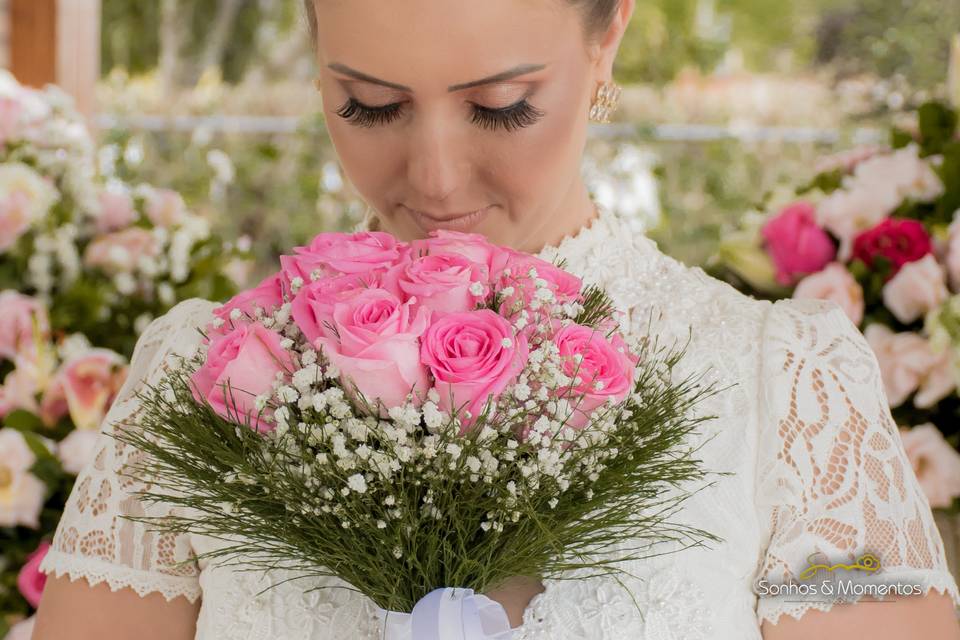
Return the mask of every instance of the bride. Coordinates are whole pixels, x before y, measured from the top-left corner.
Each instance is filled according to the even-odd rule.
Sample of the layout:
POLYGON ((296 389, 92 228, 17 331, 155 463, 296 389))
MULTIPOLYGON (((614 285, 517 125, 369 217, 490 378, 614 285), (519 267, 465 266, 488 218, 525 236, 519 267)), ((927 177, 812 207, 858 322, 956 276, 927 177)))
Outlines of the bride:
MULTIPOLYGON (((305 0, 321 72, 318 82, 331 137, 345 172, 376 213, 367 224, 409 240, 439 228, 470 231, 550 260, 564 258, 568 269, 606 288, 624 314, 626 331, 647 330, 678 340, 693 332, 681 376, 706 368, 725 390, 700 409, 718 418, 707 423, 700 456, 709 469, 729 473, 688 499, 676 518, 719 536, 723 541, 623 564, 629 575, 517 577, 486 593, 507 609, 517 639, 588 640, 806 638, 960 638, 953 607, 960 601, 929 506, 908 463, 884 395, 877 362, 864 339, 835 303, 805 300, 759 301, 672 259, 619 215, 594 207, 579 173, 588 120, 604 121, 617 99, 612 64, 635 0, 403 0, 305 0), (912 595, 860 596, 856 605, 816 594, 777 594, 773 586, 801 583, 811 564, 861 566, 866 553, 879 560, 879 571, 863 580, 910 585, 912 595)), ((132 493, 141 488, 122 474, 133 454, 108 436, 118 421, 137 417, 136 389, 154 379, 169 354, 194 349, 216 303, 193 297, 152 322, 137 343, 127 382, 104 422, 98 451, 77 482, 42 569, 50 575, 39 610, 34 639, 366 640, 381 637, 380 623, 372 602, 346 587, 314 590, 284 574, 249 572, 194 559, 218 543, 197 536, 160 534, 122 517, 146 513, 132 493)), ((151 504, 147 515, 164 514, 151 504)))

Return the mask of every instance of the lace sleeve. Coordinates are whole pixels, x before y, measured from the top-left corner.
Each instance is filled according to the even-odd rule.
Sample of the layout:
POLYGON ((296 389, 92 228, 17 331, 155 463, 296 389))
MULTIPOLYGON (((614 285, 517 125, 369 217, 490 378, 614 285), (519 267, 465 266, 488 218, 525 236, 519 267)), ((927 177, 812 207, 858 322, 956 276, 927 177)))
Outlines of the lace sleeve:
POLYGON ((142 503, 132 494, 143 487, 117 473, 137 455, 136 450, 108 436, 120 420, 131 423, 137 412, 138 400, 135 394, 142 381, 155 382, 165 359, 172 353, 184 355, 198 344, 202 337, 197 330, 211 318, 215 303, 198 298, 191 298, 178 303, 164 315, 153 320, 136 343, 127 378, 103 421, 93 457, 79 475, 67 502, 50 549, 41 566, 43 573, 68 574, 73 581, 83 576, 92 586, 105 581, 113 591, 126 587, 134 589, 141 597, 151 592, 160 592, 169 600, 182 595, 194 602, 200 595, 197 563, 177 565, 193 556, 187 536, 150 531, 148 525, 124 519, 120 515, 137 516, 165 516, 163 504, 142 503))
MULTIPOLYGON (((810 554, 818 553, 816 563, 852 563, 868 552, 879 558, 880 569, 869 579, 888 583, 899 580, 949 593, 955 604, 960 604, 956 582, 947 568, 942 542, 927 500, 906 457, 883 387, 877 360, 867 342, 837 304, 821 300, 779 300, 771 306, 765 324, 761 362, 761 428, 758 456, 757 502, 762 522, 769 523, 770 538, 756 578, 773 583, 801 582, 796 579, 809 565, 810 554)), ((797 619, 810 608, 827 610, 833 605, 829 596, 760 596, 757 617, 775 623, 784 612, 797 619)))

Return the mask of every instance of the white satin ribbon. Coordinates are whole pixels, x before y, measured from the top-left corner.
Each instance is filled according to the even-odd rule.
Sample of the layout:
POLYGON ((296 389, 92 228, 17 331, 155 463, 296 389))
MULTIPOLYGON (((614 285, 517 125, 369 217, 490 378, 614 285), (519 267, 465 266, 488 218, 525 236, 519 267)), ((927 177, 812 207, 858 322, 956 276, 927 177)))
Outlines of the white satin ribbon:
POLYGON ((411 613, 404 613, 377 608, 377 614, 383 624, 384 633, 381 640, 512 640, 513 634, 507 614, 499 603, 481 594, 474 594, 473 589, 445 587, 433 590, 416 603, 411 613))

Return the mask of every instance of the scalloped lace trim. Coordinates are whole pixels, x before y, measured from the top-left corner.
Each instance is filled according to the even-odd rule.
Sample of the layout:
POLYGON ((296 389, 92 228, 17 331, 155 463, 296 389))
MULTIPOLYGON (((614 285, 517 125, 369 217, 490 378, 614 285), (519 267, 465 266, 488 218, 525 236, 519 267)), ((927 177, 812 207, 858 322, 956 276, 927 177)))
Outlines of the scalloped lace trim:
POLYGON ((84 577, 92 587, 105 581, 114 592, 124 588, 132 588, 139 596, 144 597, 150 593, 159 592, 169 601, 181 595, 194 604, 201 595, 202 590, 196 578, 169 576, 109 563, 98 559, 63 553, 51 548, 39 567, 44 574, 54 573, 58 578, 68 574, 72 582, 84 577))
MULTIPOLYGON (((863 595, 856 595, 840 603, 829 601, 803 601, 777 602, 777 598, 763 599, 758 600, 758 622, 762 623, 765 619, 776 626, 782 615, 788 615, 798 621, 807 611, 814 609, 826 612, 830 610, 834 604, 859 604, 862 600, 863 595)), ((923 595, 927 595, 931 589, 935 589, 941 594, 949 594, 954 604, 955 608, 960 607, 960 598, 955 581, 951 574, 940 571, 936 572, 926 570, 915 572, 919 578, 926 581, 923 587, 923 595)), ((911 581, 910 576, 896 576, 899 580, 907 582, 911 581)))

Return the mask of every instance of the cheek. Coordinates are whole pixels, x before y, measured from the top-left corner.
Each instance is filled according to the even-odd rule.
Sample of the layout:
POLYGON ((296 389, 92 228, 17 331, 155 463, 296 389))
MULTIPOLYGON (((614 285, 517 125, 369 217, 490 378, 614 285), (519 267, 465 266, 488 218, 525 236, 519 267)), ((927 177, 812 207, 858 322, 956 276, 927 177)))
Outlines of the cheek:
POLYGON ((384 182, 394 173, 391 167, 392 159, 398 156, 390 147, 390 143, 384 135, 379 135, 376 127, 368 129, 348 124, 334 112, 326 112, 326 118, 328 133, 344 172, 349 180, 364 197, 375 197, 384 192, 384 182))
POLYGON ((528 211, 549 208, 556 198, 565 195, 564 186, 571 184, 579 173, 585 140, 587 119, 584 115, 586 108, 579 87, 573 83, 537 102, 531 101, 546 112, 545 116, 533 126, 501 137, 497 141, 486 146, 485 163, 492 180, 509 194, 517 211, 528 211))

